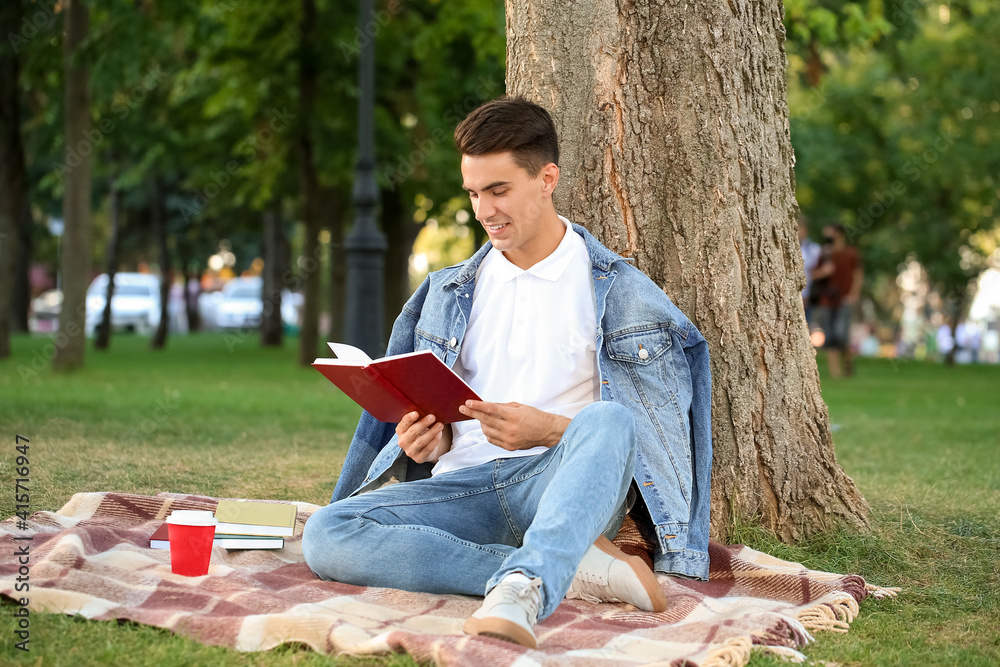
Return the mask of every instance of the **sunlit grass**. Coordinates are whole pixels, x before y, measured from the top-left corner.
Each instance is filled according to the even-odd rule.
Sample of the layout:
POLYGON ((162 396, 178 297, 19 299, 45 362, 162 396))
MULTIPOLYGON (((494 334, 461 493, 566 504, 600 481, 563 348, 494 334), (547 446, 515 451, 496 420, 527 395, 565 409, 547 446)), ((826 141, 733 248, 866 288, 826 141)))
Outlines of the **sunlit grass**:
MULTIPOLYGON (((320 504, 329 501, 359 410, 314 370, 296 368, 294 340, 283 350, 261 350, 253 337, 233 346, 221 334, 172 339, 164 352, 147 351, 148 340, 132 336, 116 337, 109 353, 88 352, 86 368, 70 376, 54 376, 47 368, 23 378, 18 366, 29 366, 47 339, 14 338, 14 359, 0 363, 1 471, 9 480, 16 433, 31 438, 32 510, 58 510, 74 492, 111 490, 149 494, 168 491, 219 496, 299 500, 320 504)), ((848 634, 818 633, 817 643, 804 649, 810 659, 849 665, 1000 665, 998 592, 1000 588, 1000 412, 995 408, 1000 367, 942 367, 931 363, 861 362, 857 377, 835 382, 824 378, 824 396, 830 407, 839 459, 872 506, 875 530, 869 534, 831 533, 786 546, 752 525, 737 526, 737 540, 815 569, 862 574, 872 583, 905 588, 897 600, 867 601, 848 634)), ((154 628, 38 614, 32 617, 32 654, 22 655, 5 641, 0 650, 0 662, 15 660, 20 664, 249 665, 331 664, 331 659, 293 646, 257 655, 207 647, 154 628)), ((413 664, 406 656, 370 659, 344 658, 332 664, 413 664)), ((9 602, 0 611, 0 634, 10 637, 9 602)), ((12 493, 0 494, 0 514, 14 514, 12 493)), ((752 665, 778 664, 771 658, 755 654, 752 665)))
MULTIPOLYGON (((833 381, 824 377, 824 397, 830 407, 831 421, 839 426, 835 436, 839 462, 859 486, 872 508, 875 530, 870 534, 827 533, 793 546, 783 545, 752 525, 738 529, 740 541, 814 569, 862 574, 870 583, 904 588, 897 600, 866 601, 847 635, 820 633, 815 644, 803 650, 813 660, 848 665, 1000 665, 1000 503, 1000 412, 997 407, 1000 366, 946 368, 934 363, 871 361, 861 364, 856 378, 833 381)), ((783 664, 770 657, 755 656, 751 665, 783 664)))

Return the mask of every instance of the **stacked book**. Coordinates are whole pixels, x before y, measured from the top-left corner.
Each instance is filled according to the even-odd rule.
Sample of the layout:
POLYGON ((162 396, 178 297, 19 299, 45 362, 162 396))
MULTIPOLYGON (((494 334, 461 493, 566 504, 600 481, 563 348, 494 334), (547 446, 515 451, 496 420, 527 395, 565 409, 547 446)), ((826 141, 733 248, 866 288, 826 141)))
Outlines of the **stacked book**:
MULTIPOLYGON (((217 522, 214 544, 227 549, 283 549, 284 537, 292 537, 294 528, 297 508, 292 504, 249 501, 221 500, 215 512, 217 522)), ((150 538, 150 548, 169 549, 168 528, 165 522, 150 538)))

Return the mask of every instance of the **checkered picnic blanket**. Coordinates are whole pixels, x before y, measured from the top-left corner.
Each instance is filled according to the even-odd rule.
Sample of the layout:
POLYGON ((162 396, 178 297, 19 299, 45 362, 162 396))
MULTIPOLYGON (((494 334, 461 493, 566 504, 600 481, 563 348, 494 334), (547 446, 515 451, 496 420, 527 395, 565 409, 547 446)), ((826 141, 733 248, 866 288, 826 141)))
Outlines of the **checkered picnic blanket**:
MULTIPOLYGON (((58 512, 37 512, 23 528, 13 518, 0 523, 0 594, 13 598, 30 597, 30 611, 78 614, 91 619, 124 619, 164 628, 207 644, 260 652, 290 641, 305 644, 320 652, 359 654, 406 651, 419 660, 442 665, 673 665, 728 666, 745 664, 754 647, 801 659, 796 649, 811 640, 810 630, 846 631, 864 597, 894 595, 894 590, 868 586, 860 576, 815 572, 739 545, 710 544, 710 582, 696 582, 659 575, 670 605, 663 613, 646 613, 624 604, 599 604, 567 600, 536 628, 540 648, 532 650, 491 638, 464 636, 461 625, 481 604, 479 597, 421 594, 390 589, 361 587, 316 579, 304 562, 301 550, 302 527, 317 506, 298 502, 295 533, 280 551, 228 551, 215 546, 208 576, 192 578, 171 574, 168 551, 148 549, 150 534, 176 509, 214 509, 219 499, 166 493, 150 496, 115 493, 78 493, 58 512), (14 591, 20 565, 15 551, 29 544, 30 594, 14 591)), ((615 541, 624 551, 647 554, 644 529, 629 520, 615 541)))

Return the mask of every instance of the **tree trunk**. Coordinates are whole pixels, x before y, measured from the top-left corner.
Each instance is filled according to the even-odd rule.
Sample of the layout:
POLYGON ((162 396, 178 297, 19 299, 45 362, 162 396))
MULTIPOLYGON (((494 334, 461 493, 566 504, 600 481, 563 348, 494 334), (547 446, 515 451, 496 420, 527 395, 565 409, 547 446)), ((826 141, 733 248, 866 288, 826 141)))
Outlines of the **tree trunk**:
POLYGON ((282 303, 282 295, 283 285, 281 277, 288 268, 288 243, 284 233, 284 228, 279 206, 273 206, 261 213, 264 226, 264 264, 262 286, 263 308, 261 326, 261 346, 266 347, 281 347, 283 338, 282 303))
POLYGON ((414 222, 404 201, 401 189, 384 188, 380 191, 382 208, 381 218, 383 230, 388 241, 388 246, 385 257, 384 277, 385 281, 385 299, 384 320, 390 327, 411 293, 409 278, 409 261, 416 238, 423 226, 414 222))
MULTIPOLYGON (((948 367, 954 367, 956 362, 956 355, 959 345, 958 346, 957 330, 964 311, 964 299, 957 297, 950 297, 945 300, 946 307, 949 312, 944 313, 947 319, 947 323, 949 327, 952 341, 951 349, 944 356, 944 365, 948 367)), ((953 286, 949 291, 942 290, 942 293, 953 295, 959 294, 959 290, 953 286)))
POLYGON ((330 292, 329 296, 330 316, 330 325, 326 337, 331 341, 342 341, 346 303, 346 255, 344 247, 345 216, 344 193, 340 188, 327 188, 325 192, 325 206, 330 237, 330 292))
POLYGON ((30 304, 32 296, 31 292, 30 273, 34 245, 32 232, 33 228, 29 189, 25 187, 19 222, 18 245, 15 249, 16 256, 13 289, 11 300, 10 332, 29 332, 28 319, 30 304))
POLYGON ((184 301, 189 333, 195 332, 201 330, 201 323, 197 305, 201 290, 201 286, 198 271, 190 271, 191 264, 189 257, 181 257, 181 265, 184 267, 182 273, 184 284, 184 301))
POLYGON ((84 360, 85 340, 86 291, 90 275, 91 199, 90 153, 94 149, 89 137, 91 130, 91 114, 89 92, 89 69, 80 48, 89 31, 89 11, 86 3, 81 0, 69 0, 63 5, 64 16, 65 126, 66 160, 61 169, 64 185, 63 206, 64 228, 60 265, 63 298, 52 369, 68 371, 82 366, 84 360))
POLYGON ((168 243, 167 226, 167 216, 162 181, 157 176, 153 185, 153 193, 151 205, 152 211, 152 222, 158 250, 158 261, 161 273, 160 290, 160 319, 158 325, 151 341, 150 348, 154 350, 165 349, 169 326, 169 303, 172 280, 172 274, 168 243))
POLYGON ((311 131, 313 111, 317 93, 316 50, 315 39, 316 9, 315 0, 301 0, 299 80, 299 97, 300 113, 297 146, 302 219, 304 227, 304 239, 302 253, 303 292, 304 302, 300 334, 298 363, 303 366, 311 364, 318 355, 318 325, 320 306, 321 275, 319 271, 321 255, 319 236, 321 228, 318 179, 314 161, 311 131))
POLYGON ((110 201, 110 237, 107 244, 106 255, 106 273, 108 280, 105 305, 101 322, 97 327, 94 348, 100 350, 105 350, 109 347, 112 330, 111 319, 114 282, 117 265, 118 238, 120 226, 119 221, 119 196, 116 179, 112 178, 109 195, 110 201))
MULTIPOLYGON (((19 61, 14 41, 4 39, 0 46, 0 358, 10 357, 10 338, 17 259, 17 251, 20 244, 20 220, 26 186, 23 146, 21 140, 19 68, 19 61)), ((13 0, 0 6, 0 35, 17 35, 22 11, 20 0, 13 0)))
POLYGON ((724 540, 735 521, 757 520, 787 541, 842 523, 855 527, 868 526, 868 507, 855 486, 836 462, 828 418, 799 295, 805 279, 796 236, 793 159, 788 127, 781 7, 778 1, 713 3, 586 0, 573 3, 507 2, 507 92, 537 101, 553 112, 560 133, 562 156, 557 206, 567 217, 588 227, 612 250, 632 258, 696 324, 709 342, 713 380, 713 439, 712 535, 724 540))

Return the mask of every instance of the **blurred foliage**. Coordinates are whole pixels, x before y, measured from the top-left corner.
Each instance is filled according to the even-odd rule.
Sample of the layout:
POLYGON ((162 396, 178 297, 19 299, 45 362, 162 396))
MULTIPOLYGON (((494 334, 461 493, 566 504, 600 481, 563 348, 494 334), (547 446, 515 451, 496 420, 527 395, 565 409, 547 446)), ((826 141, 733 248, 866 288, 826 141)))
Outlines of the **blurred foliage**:
MULTIPOLYGON (((321 49, 305 54, 300 43, 301 3, 275 0, 92 0, 92 30, 84 51, 92 69, 93 142, 78 149, 90 151, 94 160, 95 230, 92 252, 101 267, 109 227, 107 194, 114 179, 121 191, 124 216, 120 257, 123 268, 132 268, 155 257, 148 229, 151 180, 161 178, 167 193, 171 247, 176 258, 196 270, 227 238, 243 271, 261 251, 261 210, 279 210, 294 240, 300 193, 294 142, 302 123, 309 123, 321 185, 345 193, 330 219, 350 219, 349 198, 356 158, 357 54, 370 38, 376 44, 376 147, 380 187, 402 208, 407 226, 388 242, 406 244, 432 218, 440 228, 468 224, 458 217, 460 177, 451 137, 455 124, 473 107, 504 92, 505 25, 503 3, 498 0, 379 0, 374 22, 358 27, 356 2, 319 0, 316 30, 321 49), (298 117, 298 76, 302 61, 315 68, 319 79, 317 106, 309 120, 298 117), (415 202, 439 202, 430 211, 415 202)), ((797 157, 797 197, 804 215, 815 222, 840 221, 864 252, 869 275, 891 277, 908 257, 920 260, 940 292, 960 303, 968 283, 996 256, 1000 223, 1000 68, 1000 8, 991 0, 789 0, 785 1, 791 134, 797 157)), ((25 0, 25 27, 14 44, 22 60, 23 130, 36 222, 60 215, 64 161, 60 4, 25 0)), ((42 224, 36 224, 36 260, 55 261, 56 245, 42 224)))
POLYGON ((468 223, 472 217, 468 210, 469 202, 466 196, 457 196, 450 199, 441 206, 435 208, 432 200, 419 194, 416 199, 417 209, 414 214, 415 220, 426 223, 414 243, 410 267, 410 288, 414 291, 429 273, 459 263, 472 255, 478 246, 468 223), (437 208, 438 214, 428 218, 427 211, 437 208))
POLYGON ((1000 154, 994 148, 1000 140, 1000 56, 1000 6, 983 0, 941 2, 903 1, 880 3, 789 2, 787 18, 791 38, 788 45, 791 134, 796 153, 797 197, 803 214, 811 221, 814 235, 826 221, 845 225, 850 238, 862 249, 869 275, 895 277, 900 265, 911 257, 925 266, 929 279, 957 317, 967 302, 968 285, 996 259, 997 231, 1000 227, 1000 154), (813 79, 817 53, 823 67, 820 79, 813 79), (852 16, 865 16, 869 27, 856 20, 852 16), (822 45, 807 41, 822 35, 822 45), (799 26, 815 26, 811 33, 799 26))
MULTIPOLYGON (((357 61, 361 46, 372 39, 376 49, 376 147, 381 185, 410 203, 418 193, 443 203, 459 189, 458 159, 450 137, 456 123, 473 107, 504 92, 504 4, 498 0, 458 2, 384 0, 376 3, 375 21, 358 27, 358 3, 318 0, 316 33, 323 48, 305 55, 300 44, 301 8, 299 2, 228 0, 93 0, 91 34, 84 50, 92 70, 93 140, 80 150, 92 153, 95 210, 94 266, 102 266, 109 226, 106 199, 112 180, 116 178, 126 213, 120 254, 122 267, 134 267, 156 256, 149 229, 150 180, 161 177, 167 193, 171 245, 176 255, 200 270, 223 238, 229 241, 243 270, 262 252, 260 212, 279 209, 289 228, 296 223, 299 201, 295 141, 301 122, 309 122, 321 184, 350 192, 356 159, 357 61), (310 120, 298 117, 298 68, 304 57, 320 78, 317 105, 310 120)), ((36 221, 59 216, 65 148, 62 132, 61 11, 57 3, 26 2, 27 30, 18 44, 22 55, 23 127, 36 221)), ((55 243, 38 224, 36 260, 55 261, 55 243)), ((330 211, 331 218, 348 212, 330 211)))

